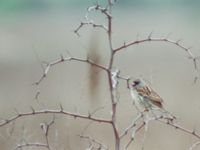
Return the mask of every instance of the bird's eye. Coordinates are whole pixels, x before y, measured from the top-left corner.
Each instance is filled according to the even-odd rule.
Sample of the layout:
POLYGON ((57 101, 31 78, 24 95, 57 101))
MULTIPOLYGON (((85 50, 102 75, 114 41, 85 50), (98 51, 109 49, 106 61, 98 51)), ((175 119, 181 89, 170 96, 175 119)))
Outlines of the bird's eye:
POLYGON ((134 80, 132 86, 135 86, 139 84, 140 82, 136 80, 135 82, 134 80))
POLYGON ((134 84, 137 85, 141 82, 138 81, 134 81, 134 84))

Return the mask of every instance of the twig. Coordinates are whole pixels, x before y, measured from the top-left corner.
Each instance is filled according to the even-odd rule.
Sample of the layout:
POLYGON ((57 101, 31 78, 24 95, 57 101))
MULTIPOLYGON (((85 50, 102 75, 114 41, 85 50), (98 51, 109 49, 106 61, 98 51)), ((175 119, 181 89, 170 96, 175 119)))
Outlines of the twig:
POLYGON ((132 132, 132 135, 130 139, 125 147, 126 150, 134 140, 135 138, 135 134, 141 130, 145 125, 145 122, 143 122, 137 129, 132 132))
POLYGON ((79 26, 74 30, 74 34, 75 33, 79 36, 80 36, 79 31, 81 28, 87 25, 90 25, 95 28, 100 28, 106 31, 108 30, 106 26, 105 25, 93 23, 94 22, 91 21, 87 22, 81 22, 79 26))
POLYGON ((101 150, 102 148, 106 150, 110 149, 105 145, 93 138, 89 136, 81 135, 78 136, 81 138, 86 139, 93 143, 98 145, 97 149, 101 150))
POLYGON ((128 125, 130 126, 126 128, 120 136, 120 140, 121 139, 126 135, 127 135, 129 131, 137 125, 137 121, 141 118, 142 118, 143 114, 141 112, 133 121, 131 124, 132 125, 128 125))
POLYGON ((55 122, 55 117, 54 115, 52 121, 48 123, 44 123, 40 124, 42 130, 44 131, 45 135, 46 145, 47 145, 49 150, 51 150, 49 142, 48 134, 49 135, 50 128, 55 122))
POLYGON ((70 61, 76 61, 86 63, 93 66, 98 68, 107 72, 108 71, 109 71, 107 68, 101 65, 97 64, 92 61, 88 59, 84 59, 73 57, 65 57, 61 56, 60 59, 56 60, 52 62, 47 65, 43 74, 40 79, 36 82, 33 84, 38 85, 44 80, 45 77, 46 79, 47 75, 49 72, 51 68, 52 67, 61 63, 67 62, 70 61))
POLYGON ((191 130, 184 128, 184 127, 169 121, 166 121, 168 122, 161 120, 157 120, 168 125, 174 127, 174 128, 189 134, 197 138, 198 139, 200 139, 200 134, 198 134, 195 130, 191 130))
POLYGON ((43 114, 60 114, 62 115, 74 117, 75 119, 77 118, 89 120, 101 123, 107 123, 111 124, 112 122, 113 121, 104 119, 96 118, 95 118, 89 115, 90 116, 86 115, 83 115, 70 112, 65 111, 61 109, 57 110, 51 110, 47 109, 49 110, 40 110, 36 111, 36 110, 30 112, 22 113, 17 114, 17 115, 5 120, 1 120, 0 123, 0 127, 4 126, 20 118, 28 116, 31 116, 43 114))
POLYGON ((198 141, 194 143, 189 149, 190 150, 192 150, 196 147, 200 145, 200 141, 198 141))

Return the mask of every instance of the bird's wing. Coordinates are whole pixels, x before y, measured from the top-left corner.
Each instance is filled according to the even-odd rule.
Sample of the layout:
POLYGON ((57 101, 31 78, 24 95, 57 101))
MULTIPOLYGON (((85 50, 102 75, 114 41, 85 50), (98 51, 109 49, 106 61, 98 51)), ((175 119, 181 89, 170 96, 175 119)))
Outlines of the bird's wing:
POLYGON ((154 90, 147 86, 144 87, 140 88, 138 88, 136 89, 139 95, 140 95, 149 100, 155 105, 161 108, 163 107, 162 103, 163 105, 163 101, 162 99, 154 90))

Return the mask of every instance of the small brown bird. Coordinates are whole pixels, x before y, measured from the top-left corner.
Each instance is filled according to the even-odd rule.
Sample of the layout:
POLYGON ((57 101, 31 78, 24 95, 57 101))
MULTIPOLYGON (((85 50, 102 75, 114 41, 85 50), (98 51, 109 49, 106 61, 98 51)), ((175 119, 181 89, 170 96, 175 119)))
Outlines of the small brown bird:
POLYGON ((137 79, 132 82, 130 90, 131 90, 131 95, 134 101, 136 108, 141 112, 153 110, 159 110, 164 116, 164 113, 167 118, 175 118, 174 116, 169 113, 169 112, 164 109, 163 104, 163 99, 149 86, 147 84, 144 80, 140 79, 137 79))

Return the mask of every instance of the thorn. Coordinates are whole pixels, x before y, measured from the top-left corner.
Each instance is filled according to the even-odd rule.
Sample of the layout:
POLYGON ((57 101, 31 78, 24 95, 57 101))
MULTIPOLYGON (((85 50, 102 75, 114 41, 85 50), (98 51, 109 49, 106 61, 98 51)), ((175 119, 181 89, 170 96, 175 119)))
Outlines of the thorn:
POLYGON ((64 57, 61 53, 60 56, 61 60, 59 61, 63 62, 64 61, 64 57))
POLYGON ((60 105, 60 112, 63 112, 63 108, 61 102, 60 105))
POLYGON ((45 74, 46 76, 51 66, 51 64, 48 64, 45 70, 45 74))
POLYGON ((31 84, 34 86, 35 84, 36 86, 40 83, 39 82, 35 82, 31 84))
POLYGON ((91 116, 91 113, 89 111, 88 113, 88 117, 90 120, 91 116))
POLYGON ((197 65, 196 58, 193 58, 193 61, 195 70, 199 69, 197 67, 197 65))
MULTIPOLYGON (((8 119, 4 119, 4 120, 6 124, 10 122, 8 119)), ((19 115, 20 117, 20 114, 19 115)))
POLYGON ((40 93, 40 91, 37 91, 36 95, 35 96, 36 101, 39 97, 40 93))
POLYGON ((90 57, 88 53, 87 52, 87 56, 85 61, 88 62, 89 62, 89 58, 90 60, 89 56, 90 57))
POLYGON ((33 114, 35 114, 35 111, 33 107, 31 105, 30 107, 31 109, 33 114))
MULTIPOLYGON (((168 119, 166 123, 169 124, 170 124, 170 121, 168 119)), ((175 126, 175 128, 176 128, 176 127, 175 126)))
POLYGON ((192 134, 195 135, 196 135, 196 133, 195 129, 193 129, 192 134))
MULTIPOLYGON (((46 76, 45 72, 42 77, 45 78, 46 76)), ((39 85, 39 82, 38 83, 39 85)))
POLYGON ((149 34, 148 39, 149 40, 151 40, 151 36, 152 38, 153 31, 149 34))
POLYGON ((125 40, 123 44, 125 48, 127 47, 126 44, 125 40))
POLYGON ((80 24, 80 26, 81 28, 84 24, 82 21, 80 24))
POLYGON ((47 125, 45 123, 41 123, 40 125, 41 129, 44 131, 45 135, 47 131, 47 125))
POLYGON ((72 57, 71 53, 69 52, 71 51, 66 50, 66 52, 69 57, 70 60, 72 57))
POLYGON ((176 41, 176 45, 180 45, 178 44, 183 40, 181 39, 180 39, 176 41))
POLYGON ((14 109, 18 116, 19 114, 20 116, 19 110, 18 112, 17 108, 14 108, 14 109))

